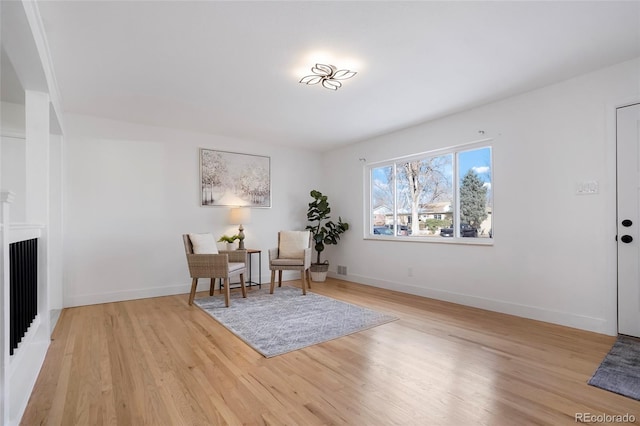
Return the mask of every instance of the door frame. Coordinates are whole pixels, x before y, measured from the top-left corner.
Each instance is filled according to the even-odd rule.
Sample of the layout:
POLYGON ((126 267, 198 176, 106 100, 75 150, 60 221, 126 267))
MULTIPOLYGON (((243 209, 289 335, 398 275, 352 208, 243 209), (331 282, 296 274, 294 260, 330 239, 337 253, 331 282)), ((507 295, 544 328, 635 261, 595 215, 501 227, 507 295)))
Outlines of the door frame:
POLYGON ((608 197, 604 201, 613 219, 607 223, 607 233, 611 235, 611 252, 613 256, 607 256, 607 270, 613 284, 608 286, 613 297, 608 297, 605 304, 606 312, 613 312, 612 322, 611 327, 606 327, 610 332, 606 334, 614 336, 618 334, 618 317, 619 313, 618 306, 618 244, 616 239, 618 227, 617 221, 618 217, 617 205, 618 197, 617 176, 618 172, 617 165, 617 109, 640 103, 640 96, 634 95, 616 102, 608 103, 606 109, 607 113, 606 122, 606 129, 608 141, 608 158, 605 170, 609 170, 610 177, 613 187, 608 197))

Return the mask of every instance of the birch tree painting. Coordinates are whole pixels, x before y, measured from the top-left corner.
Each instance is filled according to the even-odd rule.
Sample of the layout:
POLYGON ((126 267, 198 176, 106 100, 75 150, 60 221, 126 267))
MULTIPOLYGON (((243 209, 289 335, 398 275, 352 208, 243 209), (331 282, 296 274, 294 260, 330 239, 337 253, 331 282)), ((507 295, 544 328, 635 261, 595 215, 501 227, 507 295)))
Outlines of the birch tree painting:
POLYGON ((201 206, 232 206, 271 207, 270 178, 270 157, 229 152, 212 150, 200 148, 200 170, 201 206))

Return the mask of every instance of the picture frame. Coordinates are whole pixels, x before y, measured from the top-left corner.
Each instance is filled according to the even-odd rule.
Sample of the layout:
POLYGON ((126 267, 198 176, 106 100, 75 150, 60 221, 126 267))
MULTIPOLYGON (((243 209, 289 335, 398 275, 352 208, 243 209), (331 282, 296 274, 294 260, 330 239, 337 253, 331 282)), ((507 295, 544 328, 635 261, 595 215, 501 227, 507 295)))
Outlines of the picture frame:
POLYGON ((239 206, 261 208, 271 208, 270 157, 264 156, 200 148, 199 152, 200 174, 200 205, 204 207, 231 206, 239 206))

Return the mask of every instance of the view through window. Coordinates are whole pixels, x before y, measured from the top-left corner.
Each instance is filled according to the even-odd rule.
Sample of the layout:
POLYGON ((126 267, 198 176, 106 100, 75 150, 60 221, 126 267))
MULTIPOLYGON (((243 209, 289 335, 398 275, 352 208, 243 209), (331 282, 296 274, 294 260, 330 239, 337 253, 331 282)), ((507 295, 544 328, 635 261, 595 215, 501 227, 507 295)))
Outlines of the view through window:
POLYGON ((492 157, 491 146, 475 146, 423 154, 374 164, 368 166, 370 201, 370 235, 398 239, 426 239, 493 238, 493 222, 492 157))

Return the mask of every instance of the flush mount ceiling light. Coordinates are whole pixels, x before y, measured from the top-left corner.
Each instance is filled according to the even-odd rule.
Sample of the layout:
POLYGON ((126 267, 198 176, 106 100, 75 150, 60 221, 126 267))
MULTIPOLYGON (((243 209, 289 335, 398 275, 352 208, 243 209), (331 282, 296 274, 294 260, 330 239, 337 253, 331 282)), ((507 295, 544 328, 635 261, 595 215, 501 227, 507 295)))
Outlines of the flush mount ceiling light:
POLYGON ((310 69, 314 74, 303 77, 299 82, 309 85, 314 85, 320 83, 327 89, 335 91, 342 86, 341 80, 345 80, 353 77, 358 72, 347 70, 348 69, 337 70, 336 66, 318 63, 310 69))

